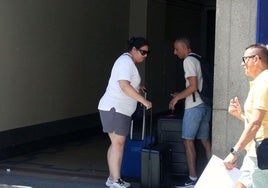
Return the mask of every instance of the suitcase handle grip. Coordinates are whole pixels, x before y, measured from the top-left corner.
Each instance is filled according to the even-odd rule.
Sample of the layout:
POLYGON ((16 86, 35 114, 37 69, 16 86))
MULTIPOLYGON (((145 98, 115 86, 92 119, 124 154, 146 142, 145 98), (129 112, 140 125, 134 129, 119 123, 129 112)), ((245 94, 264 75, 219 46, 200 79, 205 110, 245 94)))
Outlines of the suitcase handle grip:
MULTIPOLYGON (((147 108, 143 107, 143 113, 142 126, 142 130, 141 139, 142 141, 145 140, 146 132, 146 109, 147 108)), ((152 137, 152 108, 147 111, 150 111, 150 137, 152 137)), ((133 120, 131 120, 130 134, 130 138, 132 141, 133 137, 133 126, 134 128, 133 120)))

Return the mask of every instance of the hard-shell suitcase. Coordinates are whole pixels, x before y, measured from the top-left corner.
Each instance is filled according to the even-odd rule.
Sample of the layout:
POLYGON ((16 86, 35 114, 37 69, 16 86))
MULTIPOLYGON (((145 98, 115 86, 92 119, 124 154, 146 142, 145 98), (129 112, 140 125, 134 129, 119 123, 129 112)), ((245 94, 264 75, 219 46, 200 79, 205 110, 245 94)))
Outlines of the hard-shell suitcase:
POLYGON ((181 137, 182 131, 182 120, 179 116, 173 115, 166 115, 158 118, 157 124, 158 140, 159 143, 167 143, 171 145, 172 149, 171 170, 172 175, 187 175, 188 173, 188 169, 185 151, 183 141, 181 137))
MULTIPOLYGON (((132 121, 130 133, 126 140, 122 162, 121 171, 121 175, 122 177, 133 178, 140 178, 141 174, 141 155, 142 147, 143 149, 146 145, 150 145, 154 140, 155 139, 149 136, 146 136, 146 123, 148 123, 148 119, 146 117, 147 115, 146 110, 144 106, 141 106, 143 107, 139 109, 142 111, 140 117, 138 118, 134 118, 132 121)), ((144 97, 147 98, 147 94, 145 93, 144 97)), ((149 111, 151 111, 150 116, 152 115, 152 110, 149 111)), ((138 105, 140 105, 139 102, 138 105)))
POLYGON ((142 149, 141 162, 141 188, 169 188, 171 185, 171 162, 171 145, 165 143, 161 143, 152 147, 148 146, 142 149))
POLYGON ((141 152, 144 147, 151 142, 151 138, 147 136, 145 140, 131 140, 128 136, 125 144, 124 153, 122 161, 121 172, 122 177, 133 178, 140 178, 141 174, 141 152))
MULTIPOLYGON (((167 143, 171 145, 172 149, 171 172, 172 176, 188 176, 188 172, 187 159, 184 146, 183 141, 181 137, 182 131, 182 119, 180 116, 176 115, 166 115, 158 118, 157 124, 158 136, 158 142, 161 143, 167 143)), ((201 143, 200 144, 200 140, 196 140, 195 142, 196 156, 196 169, 198 174, 202 173, 203 170, 206 165, 207 161, 204 149, 201 143)))

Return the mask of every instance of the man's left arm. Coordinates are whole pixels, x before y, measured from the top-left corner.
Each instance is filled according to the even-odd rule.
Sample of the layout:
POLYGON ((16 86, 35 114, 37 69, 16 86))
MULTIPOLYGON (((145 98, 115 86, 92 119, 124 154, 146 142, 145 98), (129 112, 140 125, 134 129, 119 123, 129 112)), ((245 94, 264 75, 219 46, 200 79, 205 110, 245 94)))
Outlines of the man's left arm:
MULTIPOLYGON (((261 124, 263 119, 266 112, 265 110, 264 110, 257 109, 253 110, 253 117, 252 121, 248 123, 248 124, 242 133, 239 140, 235 146, 232 148, 236 151, 234 152, 240 153, 244 150, 247 144, 255 138, 257 132, 262 125, 261 124)), ((232 168, 236 167, 236 162, 238 155, 236 155, 232 153, 231 153, 225 158, 224 163, 227 169, 231 170, 232 168)))

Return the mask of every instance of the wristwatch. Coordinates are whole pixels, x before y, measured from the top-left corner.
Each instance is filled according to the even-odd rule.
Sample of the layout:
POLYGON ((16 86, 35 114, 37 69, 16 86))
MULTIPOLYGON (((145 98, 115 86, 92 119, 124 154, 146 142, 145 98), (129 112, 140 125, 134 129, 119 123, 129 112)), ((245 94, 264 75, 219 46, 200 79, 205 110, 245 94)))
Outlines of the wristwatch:
POLYGON ((241 153, 237 151, 233 148, 231 148, 230 152, 235 156, 239 156, 240 154, 241 153))

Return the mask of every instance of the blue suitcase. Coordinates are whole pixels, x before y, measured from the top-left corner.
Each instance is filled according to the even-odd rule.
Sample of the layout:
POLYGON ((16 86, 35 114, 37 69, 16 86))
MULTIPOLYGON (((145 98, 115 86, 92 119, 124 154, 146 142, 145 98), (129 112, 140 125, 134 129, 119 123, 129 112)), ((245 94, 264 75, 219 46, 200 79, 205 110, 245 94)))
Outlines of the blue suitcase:
MULTIPOLYGON (((151 135, 152 114, 152 110, 150 110, 150 119, 146 119, 146 111, 145 107, 142 107, 142 113, 141 118, 135 119, 132 120, 130 135, 127 137, 124 149, 123 160, 122 158, 121 175, 122 177, 133 178, 140 178, 141 174, 141 152, 144 147, 151 144, 154 140, 154 139, 151 135), (150 120, 150 136, 146 136, 146 125, 150 120)), ((146 94, 145 92, 145 96, 146 98, 146 94)))
POLYGON ((128 136, 125 145, 123 158, 122 161, 121 173, 122 177, 133 178, 140 178, 141 174, 141 152, 142 150, 145 146, 150 144, 151 140, 151 138, 147 136, 145 140, 132 140, 131 141, 130 136, 128 136))

